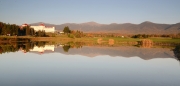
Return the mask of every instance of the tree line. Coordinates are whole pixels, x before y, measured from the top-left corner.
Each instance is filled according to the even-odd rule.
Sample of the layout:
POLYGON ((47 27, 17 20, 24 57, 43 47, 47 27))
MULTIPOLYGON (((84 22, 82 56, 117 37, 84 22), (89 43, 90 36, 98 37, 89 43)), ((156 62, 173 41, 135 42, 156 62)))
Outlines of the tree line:
POLYGON ((133 35, 130 37, 135 38, 143 38, 156 37, 163 37, 176 38, 180 38, 180 33, 176 34, 164 34, 160 35, 156 34, 141 34, 133 35))
MULTIPOLYGON (((5 35, 9 34, 14 35, 18 35, 18 33, 20 29, 18 25, 12 24, 8 24, 1 22, 0 23, 0 35, 5 35)), ((22 30, 22 32, 23 32, 23 31, 22 30)))
POLYGON ((117 33, 87 33, 83 34, 84 36, 85 37, 123 37, 136 38, 143 38, 156 37, 163 37, 176 38, 180 38, 180 33, 176 34, 138 34, 132 35, 117 33))
POLYGON ((42 37, 47 36, 45 31, 40 31, 42 30, 36 31, 28 25, 23 27, 21 27, 15 24, 8 24, 1 22, 0 23, 0 35, 16 36, 35 36, 42 37))

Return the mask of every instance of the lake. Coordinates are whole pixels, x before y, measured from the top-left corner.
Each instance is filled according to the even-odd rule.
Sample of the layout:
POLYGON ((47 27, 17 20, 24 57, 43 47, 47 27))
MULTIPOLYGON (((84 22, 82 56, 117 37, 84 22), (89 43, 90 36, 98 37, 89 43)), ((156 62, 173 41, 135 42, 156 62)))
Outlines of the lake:
POLYGON ((180 63, 173 50, 173 48, 164 48, 160 47, 152 48, 148 48, 133 46, 100 46, 71 46, 67 44, 63 45, 59 44, 55 45, 47 45, 42 43, 41 42, 42 46, 38 45, 39 44, 33 45, 31 44, 27 45, 23 44, 17 45, 15 44, 4 46, 1 45, 0 52, 1 50, 0 59, 0 86, 180 86, 180 63), (26 49, 28 45, 29 49, 26 49))

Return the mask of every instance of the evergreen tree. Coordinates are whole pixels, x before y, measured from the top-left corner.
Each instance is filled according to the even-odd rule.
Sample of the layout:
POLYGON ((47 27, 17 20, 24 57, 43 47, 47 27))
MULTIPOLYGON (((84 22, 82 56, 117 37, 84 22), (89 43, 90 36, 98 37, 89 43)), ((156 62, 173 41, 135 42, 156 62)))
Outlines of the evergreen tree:
POLYGON ((68 34, 69 33, 71 32, 68 26, 66 26, 65 28, 64 26, 63 32, 68 34))
POLYGON ((30 28, 30 26, 20 27, 18 25, 12 24, 8 24, 1 22, 0 23, 0 35, 7 35, 8 34, 12 36, 18 35, 21 36, 30 35, 34 35, 35 32, 33 28, 30 28))

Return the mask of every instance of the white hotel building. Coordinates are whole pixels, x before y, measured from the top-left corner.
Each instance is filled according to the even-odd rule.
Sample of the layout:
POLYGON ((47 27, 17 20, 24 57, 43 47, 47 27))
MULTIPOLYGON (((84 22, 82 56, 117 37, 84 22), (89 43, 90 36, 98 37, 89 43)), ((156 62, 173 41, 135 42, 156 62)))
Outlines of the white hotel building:
MULTIPOLYGON (((36 31, 42 30, 40 31, 44 30, 46 32, 50 32, 54 33, 55 31, 55 27, 48 27, 43 24, 38 25, 40 26, 31 26, 29 27, 34 28, 35 32, 36 31)), ((29 25, 27 24, 23 24, 22 27, 29 25)))

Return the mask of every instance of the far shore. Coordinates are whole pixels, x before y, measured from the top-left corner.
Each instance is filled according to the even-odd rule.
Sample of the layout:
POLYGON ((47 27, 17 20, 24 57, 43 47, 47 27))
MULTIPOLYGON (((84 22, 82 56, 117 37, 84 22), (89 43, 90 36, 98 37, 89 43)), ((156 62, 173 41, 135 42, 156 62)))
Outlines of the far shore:
MULTIPOLYGON (((64 36, 62 37, 58 36, 54 37, 41 37, 25 36, 0 36, 0 42, 7 42, 12 41, 10 42, 14 41, 18 42, 18 40, 10 40, 13 39, 29 39, 31 41, 54 41, 52 42, 72 41, 77 42, 75 41, 84 42, 99 42, 97 41, 103 42, 107 42, 111 40, 112 40, 117 43, 119 42, 123 43, 121 42, 127 42, 127 43, 140 41, 144 39, 142 38, 131 38, 127 37, 123 38, 119 37, 86 37, 76 38, 72 38, 64 36)), ((149 37, 151 38, 147 38, 145 39, 149 39, 153 41, 154 42, 169 43, 180 43, 180 39, 167 38, 163 37, 149 37)))

